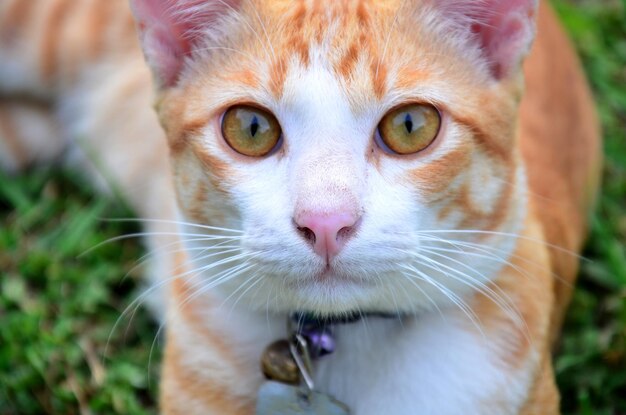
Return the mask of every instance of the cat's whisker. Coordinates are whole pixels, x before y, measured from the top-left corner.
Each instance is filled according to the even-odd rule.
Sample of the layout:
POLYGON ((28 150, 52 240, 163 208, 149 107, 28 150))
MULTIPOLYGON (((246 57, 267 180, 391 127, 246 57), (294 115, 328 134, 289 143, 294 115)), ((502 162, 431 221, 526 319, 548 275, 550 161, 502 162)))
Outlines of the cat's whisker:
POLYGON ((162 280, 142 291, 134 300, 130 302, 120 314, 113 325, 108 335, 103 354, 103 360, 108 354, 108 348, 113 335, 117 329, 123 318, 127 316, 132 310, 132 314, 130 315, 127 330, 131 323, 138 309, 149 295, 154 291, 177 279, 177 276, 173 276, 162 280))
MULTIPOLYGON (((246 279, 224 299, 222 301, 218 307, 220 309, 232 298, 249 284, 255 280, 259 281, 261 279, 258 274, 254 273, 246 279)), ((226 315, 229 319, 235 304, 232 304, 230 312, 226 315)), ((244 293, 247 292, 247 289, 242 292, 244 293)))
POLYGON ((489 235, 507 237, 515 238, 537 243, 548 247, 581 260, 590 261, 573 251, 567 249, 557 245, 552 244, 540 239, 529 237, 523 235, 511 233, 494 231, 480 230, 458 229, 460 230, 422 230, 415 232, 418 234, 475 234, 489 235))
POLYGON ((111 243, 129 239, 153 236, 170 236, 174 237, 181 236, 198 237, 195 239, 183 239, 179 242, 202 241, 209 241, 224 240, 233 241, 240 240, 242 237, 237 237, 213 235, 189 234, 174 232, 137 232, 135 233, 126 234, 113 237, 101 242, 81 253, 78 257, 80 258, 93 252, 101 247, 111 243))
POLYGON ((154 336, 150 348, 147 368, 148 366, 148 385, 152 386, 152 381, 151 377, 153 358, 154 351, 157 344, 157 342, 161 335, 161 333, 165 327, 166 322, 161 322, 163 323, 160 323, 154 336))
MULTIPOLYGON (((150 293, 160 287, 178 279, 194 274, 200 273, 219 265, 223 265, 229 262, 237 261, 247 257, 253 257, 255 254, 247 253, 230 257, 197 270, 193 270, 180 274, 178 274, 159 282, 146 290, 132 302, 126 308, 118 318, 109 335, 105 349, 105 355, 106 355, 112 335, 124 316, 127 315, 130 309, 134 307, 133 316, 141 304, 150 293)), ((235 278, 236 276, 252 267, 245 260, 245 262, 223 271, 209 279, 209 284, 188 296, 179 304, 174 305, 180 309, 196 298, 197 296, 222 283, 229 279, 235 278)), ((166 323, 164 320, 160 325, 154 337, 149 353, 148 368, 150 368, 152 363, 152 358, 156 344, 162 330, 164 329, 166 323)), ((207 282, 202 279, 199 285, 197 282, 192 284, 195 288, 207 282)), ((191 288, 187 288, 188 293, 191 288)))
MULTIPOLYGON (((487 248, 491 248, 488 245, 478 244, 457 240, 446 239, 432 236, 430 237, 421 237, 427 241, 439 242, 449 246, 456 248, 456 252, 462 255, 467 255, 471 254, 464 249, 486 252, 486 259, 508 266, 515 270, 523 276, 529 279, 532 278, 527 272, 511 262, 488 251, 487 248)), ((518 255, 507 252, 509 251, 501 250, 499 251, 511 257, 515 257, 524 258, 518 255)), ((431 248, 435 247, 445 249, 443 248, 431 245, 425 245, 424 248, 431 248)))
MULTIPOLYGON (((257 297, 261 294, 262 294, 269 280, 266 278, 261 278, 262 284, 259 286, 257 286, 255 291, 251 294, 250 299, 255 305, 258 304, 259 299, 258 301, 257 297)), ((235 305, 238 302, 236 301, 235 305)), ((271 289, 271 284, 270 287, 271 289)))
MULTIPOLYGON (((236 255, 231 255, 226 258, 203 267, 186 271, 182 273, 177 273, 172 276, 153 285, 143 292, 140 298, 149 295, 154 290, 169 282, 179 279, 187 277, 190 275, 204 272, 214 267, 224 265, 228 263, 240 260, 247 257, 249 257, 253 254, 247 253, 236 255)), ((217 256, 239 252, 242 250, 238 247, 234 247, 236 248, 208 254, 194 260, 201 260, 217 256)), ((188 264, 182 264, 172 269, 175 271, 185 268, 188 264)))
POLYGON ((240 245, 226 245, 227 241, 214 245, 203 246, 189 247, 182 247, 179 249, 175 249, 167 251, 160 251, 160 249, 154 249, 151 253, 144 255, 143 260, 147 256, 151 255, 153 256, 157 254, 173 254, 181 252, 185 252, 194 253, 194 255, 190 257, 190 260, 194 260, 207 251, 212 251, 222 249, 228 250, 235 249, 242 249, 240 245))
POLYGON ((255 257, 255 254, 251 253, 244 253, 235 255, 216 262, 197 268, 189 270, 184 274, 191 274, 200 278, 190 284, 189 284, 184 294, 185 295, 195 290, 199 286, 201 286, 208 281, 211 281, 219 277, 223 273, 227 272, 231 269, 224 270, 217 274, 207 277, 203 277, 202 274, 204 274, 209 270, 219 266, 221 266, 244 259, 246 264, 251 259, 255 257))
MULTIPOLYGON (((443 274, 477 291, 493 302, 497 306, 502 309, 507 316, 519 327, 523 328, 525 333, 529 333, 528 326, 520 311, 515 305, 511 297, 504 292, 495 282, 491 282, 496 288, 495 290, 479 280, 466 273, 425 256, 421 256, 421 259, 436 264, 437 267, 442 267, 453 273, 444 272, 443 274), (460 277, 454 277, 455 273, 460 277)), ((445 255, 439 254, 435 252, 429 252, 431 255, 435 255, 451 261, 471 271, 475 272, 484 279, 488 279, 485 276, 462 262, 452 259, 445 255)), ((422 265, 430 266, 422 262, 422 265)))
MULTIPOLYGON (((155 284, 145 289, 141 295, 132 302, 124 311, 121 316, 123 316, 129 308, 133 306, 136 303, 132 314, 129 323, 129 326, 132 321, 132 318, 145 298, 147 297, 154 291, 166 284, 172 281, 180 278, 182 274, 175 273, 181 269, 186 267, 186 264, 183 263, 173 268, 174 275, 155 284)), ((218 252, 202 257, 204 259, 215 256, 218 256, 231 253, 241 251, 237 248, 218 252)), ((132 269, 123 277, 126 278, 132 270, 132 269)), ((139 266, 141 264, 137 264, 133 269, 139 266)))
POLYGON ((251 278, 245 282, 242 286, 238 287, 228 298, 223 301, 222 305, 226 303, 232 296, 244 286, 248 283, 248 281, 256 280, 237 297, 232 305, 228 315, 229 318, 234 309, 240 300, 253 288, 260 282, 264 282, 267 280, 261 275, 257 274, 253 274, 251 278))
MULTIPOLYGON (((416 283, 413 279, 415 278, 419 280, 423 281, 431 285, 433 285, 432 281, 429 277, 425 276, 416 275, 411 269, 412 274, 410 275, 405 273, 401 271, 401 275, 406 279, 416 288, 420 291, 433 306, 437 311, 444 321, 447 321, 445 315, 439 306, 425 290, 416 283)), ((410 298, 404 290, 406 296, 410 299, 410 298)), ((438 289, 440 288, 434 286, 438 289)))
MULTIPOLYGON (((189 259, 189 265, 199 265, 203 267, 209 266, 213 264, 213 261, 209 264, 202 264, 206 259, 211 258, 225 254, 228 254, 236 252, 241 252, 237 257, 242 256, 247 256, 251 253, 246 253, 242 251, 241 247, 233 246, 224 251, 210 252, 209 248, 204 248, 195 256, 189 259)), ((225 259, 232 258, 230 256, 225 259)))
MULTIPOLYGON (((184 243, 198 241, 205 241, 204 237, 196 239, 192 239, 177 241, 155 248, 137 260, 135 265, 127 272, 122 279, 123 282, 129 275, 140 267, 144 265, 158 255, 170 255, 182 252, 188 252, 199 251, 201 252, 191 257, 190 260, 196 260, 197 256, 207 251, 223 249, 223 253, 229 253, 241 249, 239 245, 224 245, 231 242, 227 240, 214 245, 210 245, 205 247, 192 247, 188 248, 184 247, 184 243), (167 247, 178 245, 178 249, 166 250, 167 247)), ((173 269, 176 271, 185 264, 182 264, 173 269)))
POLYGON ((266 306, 265 315, 266 313, 266 320, 268 332, 271 331, 270 318, 270 309, 269 311, 270 303, 270 299, 274 286, 275 285, 270 285, 270 288, 267 293, 266 306))
POLYGON ((236 229, 206 225, 190 222, 175 220, 156 219, 148 218, 105 218, 101 221, 110 222, 130 222, 153 223, 157 223, 172 224, 191 227, 194 227, 206 230, 218 231, 235 233, 242 234, 244 233, 244 231, 236 229))
MULTIPOLYGON (((225 245, 217 244, 219 245, 204 247, 195 247, 191 248, 179 247, 181 248, 166 251, 161 247, 157 248, 139 258, 134 266, 126 273, 122 279, 123 282, 128 276, 158 255, 170 255, 182 252, 191 253, 189 252, 201 251, 189 258, 191 262, 198 260, 233 252, 240 251, 241 247, 237 245, 225 245), (200 257, 198 256, 208 251, 213 251, 223 249, 223 251, 220 251, 207 256, 200 257)), ((186 265, 182 264, 172 269, 175 271, 186 265)), ((170 245, 174 245, 179 243, 168 244, 170 245)))
MULTIPOLYGON (((156 341, 160 335, 161 331, 165 328, 166 321, 163 321, 159 326, 154 338, 150 347, 150 351, 148 361, 148 367, 152 366, 151 365, 152 357, 156 341)), ((175 305, 179 310, 186 306, 187 302, 193 299, 188 298, 181 303, 175 305)), ((244 263, 234 268, 238 268, 246 265, 244 263)), ((227 271, 233 271, 230 269, 218 274, 219 275, 224 273, 227 271)), ((168 324, 172 324, 172 322, 168 322, 168 324)))
MULTIPOLYGON (((128 325, 130 325, 134 316, 139 308, 147 298, 155 291, 170 283, 183 277, 188 273, 182 274, 175 274, 172 276, 162 280, 148 287, 129 304, 125 308, 117 319, 110 331, 107 340, 104 351, 104 356, 107 356, 108 347, 113 334, 117 329, 123 318, 125 317, 132 311, 130 316, 128 325)), ((231 258, 234 260, 242 259, 240 255, 231 258)), ((184 264, 175 268, 174 271, 178 270, 186 265, 184 264)), ((225 252, 220 252, 215 254, 215 255, 227 253, 225 252)), ((235 252, 238 250, 233 250, 231 251, 235 252)))
MULTIPOLYGON (((512 263, 503 258, 496 255, 488 251, 483 251, 483 254, 475 252, 468 252, 467 250, 459 249, 449 249, 437 246, 423 245, 422 248, 429 250, 433 250, 441 252, 451 253, 455 253, 464 256, 468 256, 483 259, 494 262, 500 265, 505 265, 510 267, 519 273, 519 274, 528 279, 531 279, 532 277, 529 273, 512 263)), ((480 248, 469 246, 464 247, 469 250, 471 249, 473 250, 480 251, 480 248)))
MULTIPOLYGON (((206 282, 201 279, 200 283, 196 282, 191 284, 194 288, 187 287, 185 294, 186 298, 178 304, 174 304, 179 310, 186 306, 188 302, 191 302, 198 295, 207 291, 222 282, 234 273, 243 268, 247 265, 247 259, 245 262, 223 271, 209 279, 210 283, 196 292, 188 296, 187 293, 206 282)), ((236 255, 195 270, 191 270, 167 279, 157 284, 157 286, 191 275, 197 275, 215 266, 223 265, 231 262, 238 261, 246 257, 254 256, 254 254, 248 253, 236 255)), ((156 344, 161 332, 165 328, 166 321, 163 321, 159 326, 150 348, 148 363, 148 368, 150 368, 152 363, 152 358, 156 344)), ((152 287, 144 293, 144 295, 150 291, 157 287, 152 287)), ((140 304, 135 307, 136 310, 140 304)))
MULTIPOLYGON (((255 267, 247 261, 235 266, 224 273, 217 278, 212 278, 202 282, 206 285, 200 284, 195 284, 193 291, 190 295, 186 296, 184 300, 180 304, 181 309, 194 300, 215 287, 227 281, 235 278, 243 273, 255 267), (201 287, 196 289, 199 285, 201 287)), ((188 293, 190 290, 187 290, 188 293)))
MULTIPOLYGON (((492 255, 492 259, 497 260, 506 265, 511 267, 523 276, 530 279, 532 276, 529 272, 523 269, 502 257, 496 255, 489 251, 502 253, 503 254, 516 259, 550 273, 550 275, 568 287, 572 287, 572 284, 554 272, 546 266, 538 263, 520 255, 514 253, 484 244, 470 242, 458 240, 451 240, 433 236, 431 237, 422 238, 442 243, 456 247, 462 247, 477 251, 482 251, 488 255, 492 255)), ((461 248, 458 252, 466 255, 471 254, 461 248)))
POLYGON ((402 328, 404 328, 403 320, 401 316, 401 313, 398 301, 397 302, 396 292, 392 284, 385 284, 381 276, 376 272, 377 282, 377 287, 382 286, 389 294, 391 298, 396 311, 397 318, 402 328))
MULTIPOLYGON (((222 270, 217 273, 210 276, 211 277, 205 278, 201 277, 197 271, 193 273, 193 275, 188 279, 192 280, 186 284, 185 289, 181 294, 186 298, 194 293, 196 289, 202 286, 208 282, 214 281, 219 279, 224 275, 228 273, 235 267, 236 267, 242 264, 234 264, 232 267, 222 270), (198 279, 193 280, 196 276, 198 279)), ((234 262, 244 258, 237 258, 229 262, 234 262)))
MULTIPOLYGON (((381 290, 386 288, 380 275, 377 271, 373 275, 375 278, 376 289, 379 290, 381 290)), ((365 274, 363 269, 364 268, 360 267, 361 268, 360 270, 362 274, 365 274)))
POLYGON ((365 314, 360 306, 357 306, 357 310, 360 320, 363 321, 363 325, 365 329, 366 341, 368 341, 372 338, 372 334, 370 326, 368 322, 368 316, 365 314))
POLYGON ((180 302, 180 307, 181 309, 215 287, 223 283, 233 279, 254 268, 255 267, 247 262, 241 264, 221 273, 217 274, 218 278, 207 280, 209 281, 202 281, 207 285, 197 284, 192 293, 184 298, 184 300, 180 302))
MULTIPOLYGON (((210 258, 217 257, 232 253, 241 252, 241 248, 236 248, 223 251, 217 252, 201 256, 201 257, 191 259, 189 262, 206 260, 210 258)), ((241 253, 237 255, 233 255, 219 261, 219 265, 222 265, 239 260, 250 256, 250 254, 245 253, 241 253)), ((202 268, 194 269, 194 271, 205 272, 213 267, 212 265, 218 263, 213 263, 203 266, 202 268)), ((182 264, 178 269, 186 266, 186 264, 182 264)), ((194 273, 189 271, 186 273, 194 273)))
MULTIPOLYGON (((452 239, 438 239, 438 241, 449 245, 458 246, 492 255, 497 258, 502 260, 504 264, 512 267, 516 266, 501 256, 494 255, 493 252, 500 253, 509 257, 518 259, 534 266, 539 267, 545 270, 549 268, 545 266, 515 253, 509 253, 509 251, 491 246, 490 245, 452 239)), ((468 251, 462 251, 466 253, 468 251)))
POLYGON ((196 274, 199 275, 209 270, 219 266, 227 264, 231 262, 256 255, 253 253, 242 253, 237 255, 228 257, 218 261, 196 268, 192 268, 181 274, 177 275, 178 278, 187 277, 187 276, 196 274))
POLYGON ((480 319, 467 303, 464 302, 460 297, 450 290, 444 285, 431 278, 426 274, 414 267, 409 265, 403 265, 401 267, 415 275, 420 276, 426 282, 438 289, 443 294, 464 313, 480 332, 482 336, 486 338, 485 334, 482 329, 482 323, 480 323, 480 319))
MULTIPOLYGON (((515 322, 523 319, 520 312, 515 306, 511 298, 494 282, 491 283, 497 288, 493 289, 480 280, 475 278, 468 274, 426 256, 420 255, 421 259, 428 262, 441 271, 441 267, 446 269, 460 277, 455 277, 453 274, 443 271, 443 274, 464 284, 484 295, 492 301, 499 307, 515 322)), ((447 256, 431 251, 426 250, 427 253, 443 258, 463 267, 468 270, 477 274, 486 281, 490 280, 483 274, 463 263, 447 256)), ((423 265, 428 266, 422 262, 423 265)))

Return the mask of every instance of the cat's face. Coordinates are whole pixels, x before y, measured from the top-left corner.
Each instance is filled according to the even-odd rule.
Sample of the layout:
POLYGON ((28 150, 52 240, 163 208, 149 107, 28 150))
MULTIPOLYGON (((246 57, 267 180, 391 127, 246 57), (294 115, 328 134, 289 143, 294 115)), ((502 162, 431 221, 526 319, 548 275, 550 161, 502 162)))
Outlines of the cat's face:
MULTIPOLYGON (((276 310, 315 310, 326 314, 357 310, 410 312, 461 302, 468 290, 494 294, 489 282, 513 251, 514 239, 508 235, 518 232, 526 208, 524 180, 515 145, 517 103, 519 99, 519 62, 528 42, 514 55, 475 26, 476 16, 457 10, 463 2, 389 1, 260 1, 224 2, 206 13, 215 23, 184 38, 186 64, 174 67, 145 51, 161 81, 159 113, 169 137, 180 207, 187 221, 242 231, 206 233, 237 236, 208 243, 225 247, 211 257, 197 256, 196 266, 207 268, 201 278, 224 282, 217 287, 254 307, 276 310), (222 266, 209 267, 215 260, 225 260, 222 266)), ((503 12, 513 11, 530 19, 529 11, 502 4, 503 12)), ((502 29, 533 33, 515 22, 502 29)), ((199 18, 203 2, 187 1, 199 18)), ((189 242, 193 250, 208 246, 206 241, 189 242)), ((510 2, 534 10, 534 2, 510 2)))

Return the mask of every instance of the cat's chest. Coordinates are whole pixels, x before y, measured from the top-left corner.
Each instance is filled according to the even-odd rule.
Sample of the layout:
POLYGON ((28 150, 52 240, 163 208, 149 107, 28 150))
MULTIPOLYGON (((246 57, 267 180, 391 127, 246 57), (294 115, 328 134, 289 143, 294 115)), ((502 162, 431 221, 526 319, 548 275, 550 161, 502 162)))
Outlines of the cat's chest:
MULTIPOLYGON (((533 365, 537 356, 532 357, 515 368, 505 364, 508 336, 499 332, 483 333, 461 312, 450 308, 413 318, 400 320, 394 318, 370 317, 351 323, 332 326, 335 345, 333 353, 314 361, 314 381, 316 390, 330 395, 348 405, 353 415, 372 415, 389 414, 398 415, 431 414, 435 415, 484 414, 504 415, 518 413, 525 400, 532 377, 528 365, 533 365)), ((262 380, 260 362, 264 351, 274 340, 287 338, 286 318, 252 317, 245 311, 231 312, 229 319, 221 318, 210 321, 230 321, 222 329, 233 341, 233 349, 248 369, 248 393, 255 396, 262 380)), ((242 387, 240 380, 234 382, 242 387)))
POLYGON ((516 413, 529 380, 498 363, 500 359, 489 345, 493 341, 462 327, 468 323, 455 315, 443 317, 437 313, 412 321, 404 321, 376 318, 336 328, 337 349, 332 355, 321 358, 316 365, 315 379, 317 388, 348 404, 354 414, 363 415, 386 414, 455 414, 488 413, 501 414, 516 413), (506 390, 510 396, 501 396, 501 390, 506 390))

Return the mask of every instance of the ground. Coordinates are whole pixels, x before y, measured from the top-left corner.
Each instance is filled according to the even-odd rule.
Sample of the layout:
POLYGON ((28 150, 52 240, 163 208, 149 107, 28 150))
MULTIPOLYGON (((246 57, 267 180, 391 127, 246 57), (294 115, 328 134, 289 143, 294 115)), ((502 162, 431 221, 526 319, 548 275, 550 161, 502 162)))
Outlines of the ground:
MULTIPOLYGON (((141 245, 133 238, 97 246, 103 241, 140 230, 136 223, 103 220, 107 218, 128 218, 132 215, 115 200, 95 195, 70 172, 59 170, 39 170, 17 178, 0 175, 0 415, 55 414, 154 414, 160 355, 159 338, 154 336, 158 329, 144 309, 135 310, 132 303, 139 291, 141 245)), ((564 414, 597 415, 626 414, 626 0, 554 0, 555 4, 580 53, 595 93, 604 130, 606 159, 603 190, 593 222, 592 233, 584 254, 589 260, 584 263, 555 362, 564 414)))

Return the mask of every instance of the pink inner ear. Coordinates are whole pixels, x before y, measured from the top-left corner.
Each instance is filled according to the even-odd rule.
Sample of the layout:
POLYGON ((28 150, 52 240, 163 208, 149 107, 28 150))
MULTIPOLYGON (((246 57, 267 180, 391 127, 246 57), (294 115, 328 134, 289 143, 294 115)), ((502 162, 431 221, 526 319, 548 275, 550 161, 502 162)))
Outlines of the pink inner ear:
POLYGON ((194 47, 221 16, 237 8, 240 0, 131 0, 131 6, 138 24, 146 57, 163 86, 171 86, 176 82, 180 74, 185 57, 191 53, 194 47))
POLYGON ((534 34, 534 21, 536 10, 536 2, 532 0, 498 0, 490 2, 493 8, 484 25, 480 26, 479 34, 483 47, 490 59, 493 75, 498 79, 505 76, 518 65, 523 57, 527 52, 534 34))
POLYGON ((485 55, 489 62, 493 76, 497 79, 505 77, 518 67, 522 59, 529 49, 534 35, 535 18, 537 7, 537 0, 444 0, 449 8, 452 7, 457 18, 469 18, 472 23, 470 29, 477 36, 485 55))

